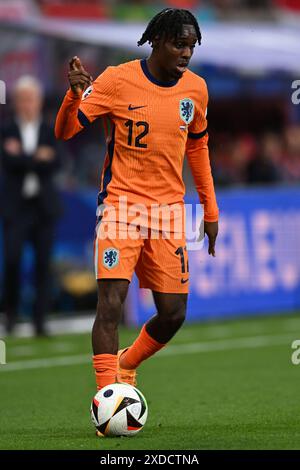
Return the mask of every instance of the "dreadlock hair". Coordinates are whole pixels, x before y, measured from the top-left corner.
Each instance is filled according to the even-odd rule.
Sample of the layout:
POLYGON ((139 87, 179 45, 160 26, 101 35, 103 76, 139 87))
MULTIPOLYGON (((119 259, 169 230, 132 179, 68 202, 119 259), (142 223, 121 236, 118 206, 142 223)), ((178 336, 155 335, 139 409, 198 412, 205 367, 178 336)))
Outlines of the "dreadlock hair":
POLYGON ((182 26, 187 24, 189 25, 193 25, 196 31, 198 43, 201 44, 201 32, 197 21, 193 14, 187 10, 181 9, 165 8, 152 18, 141 38, 137 43, 140 46, 147 42, 152 43, 156 37, 160 38, 164 37, 166 39, 173 38, 177 39, 180 35, 182 31, 182 26))

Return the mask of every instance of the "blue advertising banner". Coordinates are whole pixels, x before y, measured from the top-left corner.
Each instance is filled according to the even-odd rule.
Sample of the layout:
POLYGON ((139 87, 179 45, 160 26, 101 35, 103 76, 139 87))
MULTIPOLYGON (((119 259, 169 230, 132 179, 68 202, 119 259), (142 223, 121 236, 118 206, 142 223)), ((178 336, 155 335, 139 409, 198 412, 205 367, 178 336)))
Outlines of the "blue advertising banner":
MULTIPOLYGON (((217 195, 220 212, 219 234, 216 245, 216 257, 212 258, 207 252, 207 243, 199 250, 195 249, 195 242, 189 254, 190 290, 187 321, 196 321, 237 316, 282 312, 300 309, 300 188, 270 187, 271 188, 235 189, 218 191, 217 195)), ((66 269, 93 271, 93 243, 97 195, 95 191, 63 194, 65 213, 57 228, 53 263, 66 269)), ((139 289, 136 276, 131 283, 127 307, 131 323, 140 324, 149 318, 155 311, 151 292, 145 289, 139 289)), ((23 298, 28 296, 32 257, 27 249, 24 254, 23 281, 23 298)), ((186 196, 186 203, 196 205, 199 201, 196 196, 186 196)), ((192 217, 195 226, 195 213, 192 217)), ((0 251, 0 265, 2 255, 0 251)))
MULTIPOLYGON (((189 251, 190 289, 187 320, 192 321, 204 320, 232 316, 279 312, 300 309, 300 188, 271 188, 237 189, 219 191, 217 195, 220 212, 219 233, 216 246, 216 257, 212 258, 207 252, 207 243, 198 251, 189 251)), ((151 294, 144 290, 136 290, 138 296, 136 318, 138 323, 144 322, 155 310, 151 294)), ((196 204, 198 201, 196 197, 187 197, 185 202, 196 204)))

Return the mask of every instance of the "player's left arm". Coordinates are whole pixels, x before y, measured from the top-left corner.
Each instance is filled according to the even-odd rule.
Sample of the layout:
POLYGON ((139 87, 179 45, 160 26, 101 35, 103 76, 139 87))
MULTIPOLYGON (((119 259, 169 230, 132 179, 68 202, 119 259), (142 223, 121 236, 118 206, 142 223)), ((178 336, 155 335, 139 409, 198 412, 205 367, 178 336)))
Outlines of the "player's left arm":
POLYGON ((215 245, 218 232, 218 222, 219 214, 214 187, 209 155, 207 125, 206 114, 208 99, 208 95, 206 85, 202 91, 202 98, 196 110, 194 118, 189 128, 189 132, 186 147, 186 153, 200 201, 204 206, 204 232, 208 237, 209 242, 208 253, 215 257, 215 245))

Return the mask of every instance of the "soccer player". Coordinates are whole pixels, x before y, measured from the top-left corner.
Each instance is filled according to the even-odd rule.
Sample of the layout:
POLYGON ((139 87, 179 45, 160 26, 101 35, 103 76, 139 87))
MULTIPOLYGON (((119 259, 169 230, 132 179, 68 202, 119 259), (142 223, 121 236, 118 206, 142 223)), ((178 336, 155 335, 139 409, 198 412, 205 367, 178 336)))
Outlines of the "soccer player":
MULTIPOLYGON (((209 158, 206 114, 207 110, 208 94, 205 80, 187 69, 197 42, 201 44, 201 35, 196 18, 187 10, 167 8, 156 15, 149 23, 138 44, 150 43, 152 50, 150 57, 108 67, 92 84, 92 78, 75 55, 70 62, 69 80, 70 85, 57 116, 55 131, 58 139, 69 139, 99 117, 104 118, 107 146, 107 151, 101 181, 98 204, 116 208, 119 237, 115 237, 108 220, 107 238, 103 237, 104 211, 98 214, 95 242, 95 267, 98 289, 97 313, 92 332, 93 360, 98 390, 116 381, 136 385, 136 370, 139 365, 166 345, 180 328, 185 319, 188 290, 188 265, 184 230, 180 236, 174 228, 170 228, 168 237, 131 237, 123 233, 127 226, 119 214, 120 196, 127 197, 127 205, 140 204, 148 210, 154 205, 175 205, 183 209, 184 184, 182 178, 182 165, 186 153, 192 171, 199 198, 204 207, 204 231, 209 241, 208 253, 215 257, 215 243, 218 231, 218 212, 209 158), (118 327, 129 284, 135 270, 141 286, 152 290, 157 312, 142 328, 138 337, 130 347, 118 352, 118 327)), ((136 234, 142 233, 143 223, 136 225, 136 234)), ((172 221, 176 222, 177 215, 173 215, 172 221)))

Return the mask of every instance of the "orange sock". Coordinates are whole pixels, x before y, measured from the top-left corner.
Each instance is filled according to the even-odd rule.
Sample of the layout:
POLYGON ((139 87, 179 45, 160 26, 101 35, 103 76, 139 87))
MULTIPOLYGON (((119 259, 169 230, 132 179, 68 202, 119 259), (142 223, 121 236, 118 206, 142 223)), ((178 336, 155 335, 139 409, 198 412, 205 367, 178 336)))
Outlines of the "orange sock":
POLYGON ((93 356, 93 366, 95 370, 96 378, 97 389, 99 390, 107 385, 114 384, 116 380, 117 368, 117 355, 109 354, 99 354, 93 356))
POLYGON ((121 355, 120 362, 120 366, 125 369, 136 369, 140 364, 140 363, 154 354, 165 346, 165 344, 160 343, 155 340, 147 333, 145 325, 144 325, 138 337, 129 349, 121 355))

